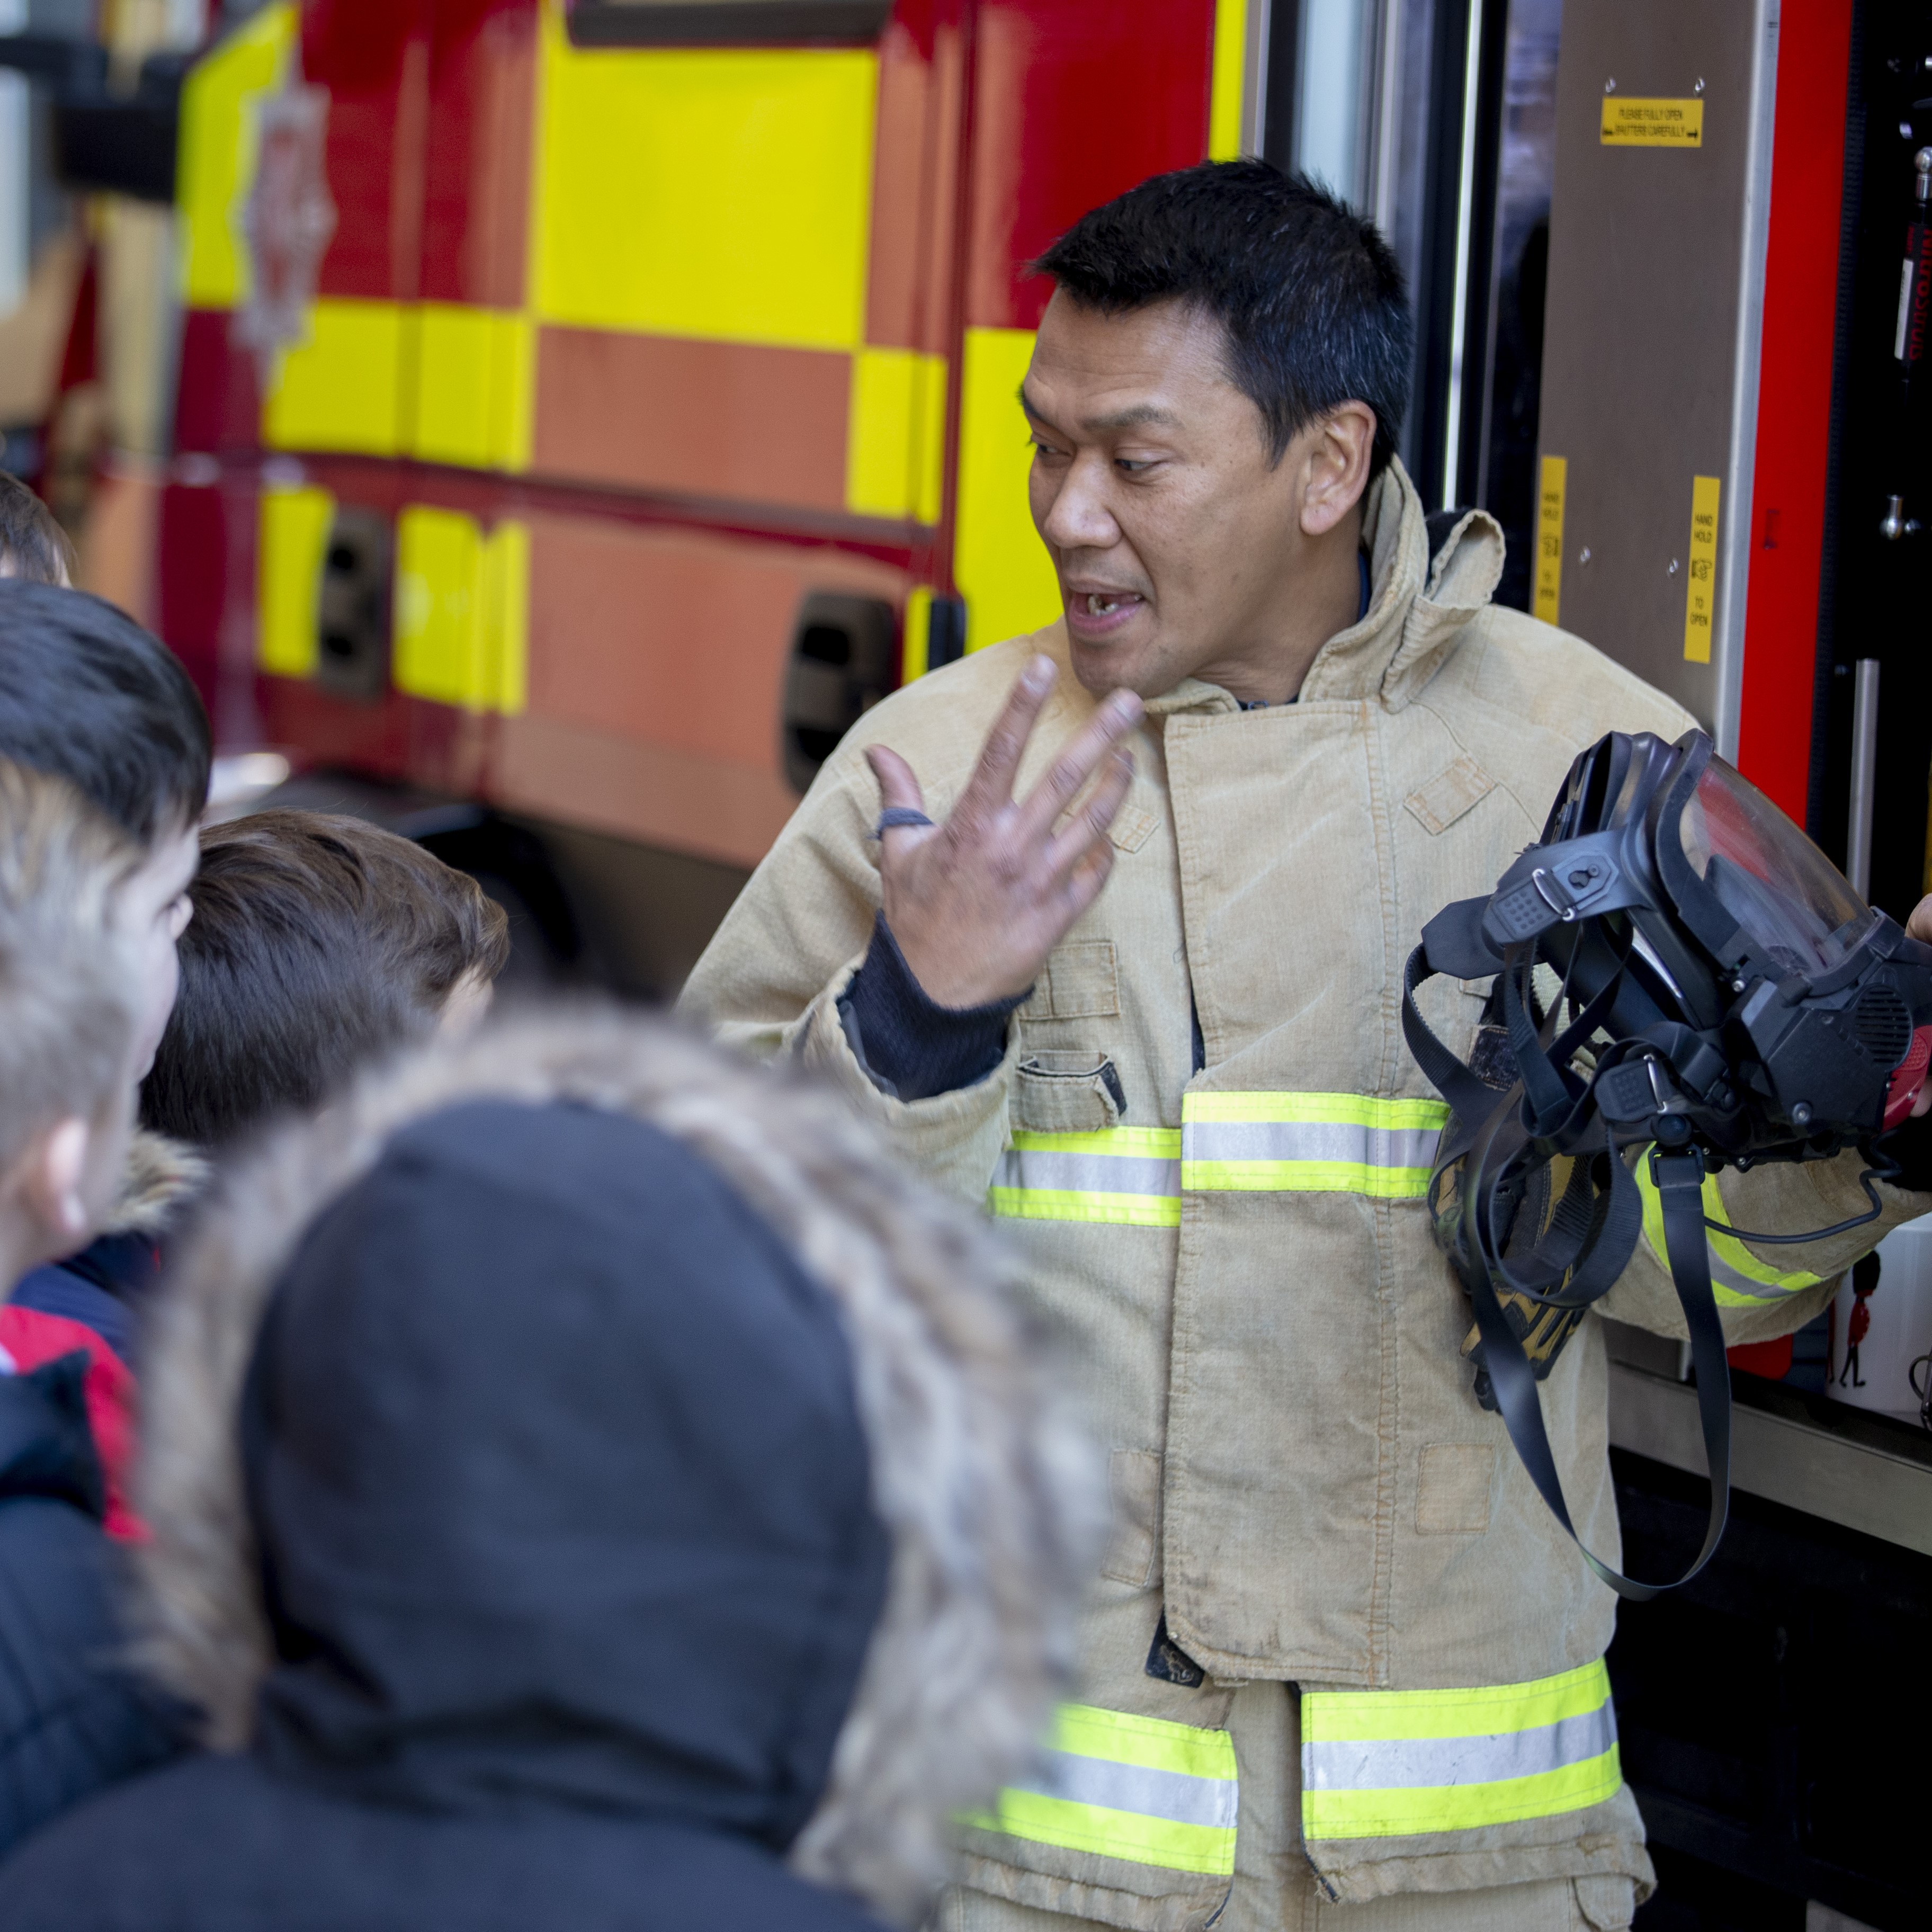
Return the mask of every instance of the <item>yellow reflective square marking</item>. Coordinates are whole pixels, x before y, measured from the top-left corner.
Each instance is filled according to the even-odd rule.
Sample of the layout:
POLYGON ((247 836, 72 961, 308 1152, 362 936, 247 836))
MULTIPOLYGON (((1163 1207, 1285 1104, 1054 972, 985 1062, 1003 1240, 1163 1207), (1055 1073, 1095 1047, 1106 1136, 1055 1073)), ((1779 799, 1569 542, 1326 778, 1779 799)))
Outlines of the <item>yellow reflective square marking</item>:
POLYGON ((191 68, 182 87, 176 198, 184 230, 180 274, 182 298, 191 308, 230 308, 245 299, 251 285, 248 252, 241 224, 242 211, 253 183, 256 160, 255 102, 281 85, 297 29, 297 8, 284 0, 277 0, 225 39, 191 68))
POLYGON ((333 496, 322 488, 305 486, 266 488, 259 500, 256 664, 266 674, 303 678, 314 673, 319 652, 319 603, 322 566, 335 507, 333 496))
POLYGON ((1061 599, 1053 565, 1031 522, 1028 495, 1033 447, 1017 394, 1030 364, 1034 335, 1027 330, 968 327, 964 342, 955 577, 967 608, 967 650, 970 652, 1048 625, 1061 614, 1061 599))
POLYGON ((526 469, 530 459, 535 356, 535 326, 524 314, 460 304, 424 303, 415 310, 415 386, 410 442, 411 452, 430 461, 514 471, 526 469))
POLYGON ((878 62, 871 50, 709 48, 578 50, 566 38, 559 6, 544 8, 532 289, 541 320, 576 326, 829 350, 856 350, 862 342, 871 202, 878 62))
POLYGON ((400 304, 385 301, 326 298, 310 305, 307 340, 279 355, 263 410, 263 441, 271 448, 393 456, 402 448, 406 309, 400 304))

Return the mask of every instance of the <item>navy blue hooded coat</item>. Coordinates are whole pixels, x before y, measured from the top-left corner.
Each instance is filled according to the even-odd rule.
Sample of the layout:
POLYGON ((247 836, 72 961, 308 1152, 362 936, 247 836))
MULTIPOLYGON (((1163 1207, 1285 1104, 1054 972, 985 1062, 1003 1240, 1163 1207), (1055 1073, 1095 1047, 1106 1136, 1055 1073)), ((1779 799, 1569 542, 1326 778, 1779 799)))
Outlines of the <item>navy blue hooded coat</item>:
POLYGON ((103 1533, 104 1486, 91 1435, 84 1391, 87 1358, 74 1353, 26 1373, 0 1375, 0 1856, 36 1827, 95 1791, 166 1760, 181 1749, 181 1712, 143 1687, 124 1664, 128 1640, 119 1619, 122 1551, 103 1533))
POLYGON ((242 1400, 242 1454, 275 1652, 248 1752, 199 1758, 142 1778, 67 1814, 0 1869, 0 1919, 14 1932, 542 1929, 859 1932, 874 1923, 857 1904, 794 1878, 782 1856, 817 1805, 885 1592, 890 1541, 874 1512, 848 1343, 831 1302, 712 1168, 652 1126, 578 1106, 470 1102, 416 1122, 310 1226, 273 1294, 242 1400))

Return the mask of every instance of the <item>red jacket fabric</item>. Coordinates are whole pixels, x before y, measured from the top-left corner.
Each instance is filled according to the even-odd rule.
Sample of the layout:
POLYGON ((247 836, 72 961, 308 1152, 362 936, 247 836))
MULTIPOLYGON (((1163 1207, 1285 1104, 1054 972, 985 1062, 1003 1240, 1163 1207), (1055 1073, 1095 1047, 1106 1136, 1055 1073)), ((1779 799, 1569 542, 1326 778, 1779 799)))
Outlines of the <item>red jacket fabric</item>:
POLYGON ((134 1439, 136 1381, 126 1364, 95 1330, 77 1320, 10 1304, 0 1306, 0 1343, 14 1371, 23 1373, 76 1352, 85 1352, 89 1358, 84 1387, 89 1421, 103 1474, 106 1504, 103 1526, 110 1536, 124 1540, 139 1539, 146 1531, 128 1502, 127 1487, 134 1439))

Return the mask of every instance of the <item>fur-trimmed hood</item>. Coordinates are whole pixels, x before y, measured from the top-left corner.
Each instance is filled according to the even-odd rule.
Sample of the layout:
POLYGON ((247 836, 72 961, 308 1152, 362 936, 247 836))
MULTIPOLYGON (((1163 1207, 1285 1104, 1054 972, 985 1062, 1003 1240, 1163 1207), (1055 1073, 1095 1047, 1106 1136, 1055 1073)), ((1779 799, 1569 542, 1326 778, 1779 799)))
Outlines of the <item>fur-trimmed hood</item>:
POLYGON ((890 1540, 886 1598, 836 1743, 825 1791, 790 1856, 800 1872, 854 1893, 891 1918, 914 1916, 946 1867, 950 1816, 986 1799, 1033 1751, 1069 1663, 1068 1630, 1096 1526, 1097 1501, 1084 1448, 1047 1405, 1044 1382, 1004 1299, 1011 1263, 974 1215, 931 1193, 897 1166, 837 1097, 726 1059, 661 1023, 601 1010, 509 1018, 460 1047, 436 1046, 368 1079, 317 1120, 286 1128, 224 1180, 157 1310, 143 1389, 144 1449, 136 1498, 154 1535, 141 1554, 147 1654, 158 1676, 202 1709, 210 1742, 232 1750, 250 1742, 259 1691, 275 1661, 239 1442, 242 1388, 266 1306, 304 1234, 372 1168, 403 1130, 468 1102, 572 1102, 644 1121, 701 1159, 776 1234, 838 1311, 869 1461, 872 1507, 890 1540))
POLYGON ((131 1138, 119 1191, 99 1231, 104 1235, 140 1234, 154 1238, 165 1232, 207 1184, 211 1169, 208 1162, 194 1148, 150 1130, 138 1128, 131 1138))

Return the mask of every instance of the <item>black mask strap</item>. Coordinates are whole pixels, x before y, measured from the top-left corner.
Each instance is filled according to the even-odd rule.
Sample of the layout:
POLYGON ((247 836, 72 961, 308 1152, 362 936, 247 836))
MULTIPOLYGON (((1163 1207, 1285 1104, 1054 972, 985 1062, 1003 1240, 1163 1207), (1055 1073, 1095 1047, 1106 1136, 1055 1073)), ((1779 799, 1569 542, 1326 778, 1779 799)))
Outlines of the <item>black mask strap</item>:
POLYGON ((1496 1106, 1498 1090, 1484 1082, 1441 1042, 1422 1016, 1414 997, 1419 986, 1436 975, 1437 970, 1430 964, 1425 946, 1418 946, 1408 957, 1405 974, 1401 1023, 1410 1051, 1426 1077, 1445 1100, 1457 1120, 1471 1129, 1482 1121, 1496 1106))
POLYGON ((1549 1058, 1532 1009, 1535 952, 1532 946, 1513 946, 1507 950, 1502 979, 1504 1018, 1510 1045, 1531 1112, 1531 1131, 1540 1136, 1557 1132, 1574 1109, 1577 1096, 1549 1058))
MULTIPOLYGON (((1543 1420, 1534 1370, 1504 1315, 1487 1271, 1478 1253, 1470 1289, 1492 1388, 1513 1444, 1538 1490, 1599 1579, 1629 1600, 1643 1601, 1690 1580, 1706 1565, 1721 1539, 1727 1516, 1730 1450, 1730 1385, 1724 1342, 1710 1276, 1702 1204, 1703 1168, 1698 1154, 1656 1151, 1649 1156, 1660 1203, 1669 1264, 1690 1338, 1701 1423, 1711 1482, 1711 1505, 1706 1534, 1700 1553, 1682 1575, 1666 1583, 1644 1583, 1613 1570, 1582 1546, 1570 1518, 1543 1420)), ((1641 1223, 1641 1202, 1636 1181, 1612 1152, 1611 1210, 1596 1251, 1620 1274, 1641 1223), (1626 1230, 1630 1234, 1630 1247, 1618 1250, 1626 1230)))

